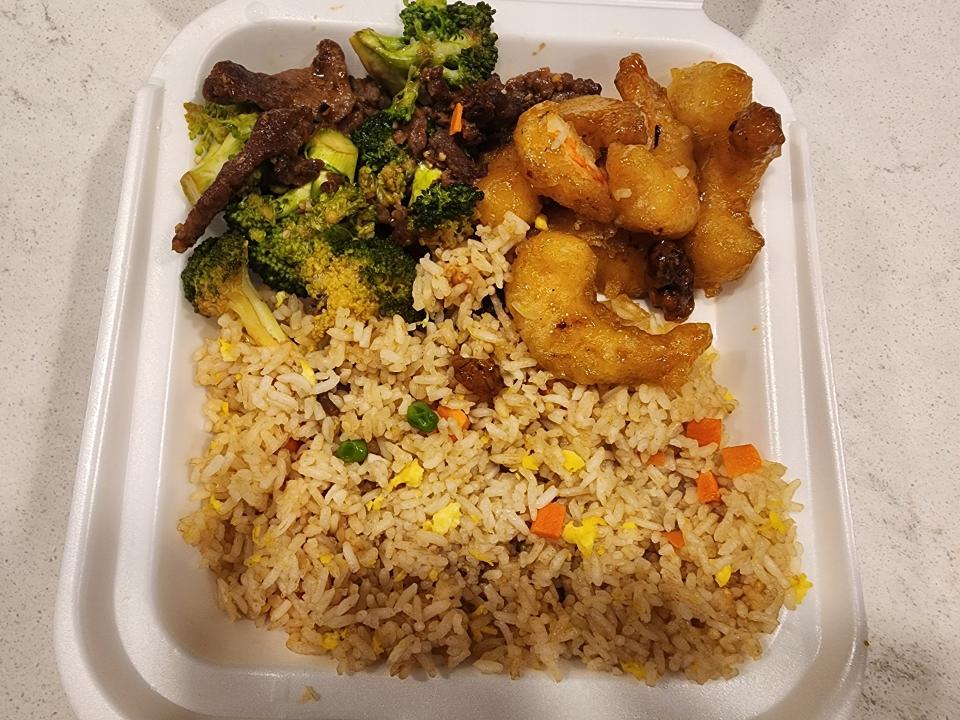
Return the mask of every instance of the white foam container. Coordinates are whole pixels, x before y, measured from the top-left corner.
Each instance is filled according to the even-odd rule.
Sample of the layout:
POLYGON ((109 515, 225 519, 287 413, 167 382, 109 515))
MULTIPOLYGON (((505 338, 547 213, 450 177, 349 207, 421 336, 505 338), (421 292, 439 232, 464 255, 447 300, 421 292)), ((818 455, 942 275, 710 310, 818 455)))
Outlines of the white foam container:
POLYGON ((807 507, 798 518, 804 565, 815 586, 797 612, 786 613, 759 661, 746 663, 737 679, 699 685, 671 676, 652 689, 630 678, 594 673, 572 663, 560 684, 533 670, 516 681, 463 668, 432 681, 391 679, 383 669, 338 677, 329 660, 287 652, 282 633, 258 629, 248 622, 231 623, 216 606, 212 578, 176 531, 177 519, 189 511, 188 459, 202 449, 201 389, 193 384, 191 355, 215 326, 194 314, 181 296, 179 277, 184 257, 169 251, 172 228, 187 212, 177 181, 191 157, 180 104, 197 96, 202 80, 215 60, 231 59, 265 72, 309 64, 317 39, 330 36, 343 44, 357 74, 361 69, 345 44, 350 32, 367 24, 387 31, 396 25, 397 1, 229 0, 197 18, 176 37, 137 96, 57 601, 56 652, 65 690, 79 717, 85 720, 223 718, 413 718, 502 719, 696 718, 806 720, 847 717, 855 703, 865 664, 865 620, 857 571, 823 308, 806 137, 780 84, 764 63, 737 38, 709 21, 697 0, 634 2, 496 2, 502 77, 544 65, 601 81, 607 94, 616 95, 612 80, 618 58, 636 49, 644 54, 655 76, 667 80, 669 68, 711 58, 735 62, 754 78, 754 98, 781 111, 788 142, 764 179, 752 212, 768 243, 745 279, 714 302, 699 297, 694 319, 712 323, 720 356, 715 372, 742 403, 727 425, 734 438, 756 442, 765 456, 781 460, 803 483, 797 499, 807 507), (298 703, 307 684, 321 695, 317 703, 298 703))

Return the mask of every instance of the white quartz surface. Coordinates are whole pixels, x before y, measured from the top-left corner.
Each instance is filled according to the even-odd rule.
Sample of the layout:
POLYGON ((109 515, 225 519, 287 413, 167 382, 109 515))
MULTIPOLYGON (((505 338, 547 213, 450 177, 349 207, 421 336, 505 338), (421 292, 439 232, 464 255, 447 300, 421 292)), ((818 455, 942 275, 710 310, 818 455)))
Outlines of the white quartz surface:
MULTIPOLYGON (((950 0, 831 2, 804 0, 706 0, 707 14, 751 44, 781 78, 810 134, 828 319, 870 638, 868 669, 856 720, 960 718, 960 522, 960 381, 958 305, 960 298, 960 63, 960 4, 950 0)), ((52 611, 134 93, 171 37, 213 0, 104 0, 98 3, 1 0, 0 5, 0 477, 0 718, 73 718, 57 676, 51 641, 52 611)))

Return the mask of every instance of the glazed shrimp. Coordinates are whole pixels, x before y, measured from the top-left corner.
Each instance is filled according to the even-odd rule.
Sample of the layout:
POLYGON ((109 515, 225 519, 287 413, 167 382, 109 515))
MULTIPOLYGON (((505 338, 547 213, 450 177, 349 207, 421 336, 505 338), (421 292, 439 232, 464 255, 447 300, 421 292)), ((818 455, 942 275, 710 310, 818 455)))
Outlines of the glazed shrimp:
POLYGON ((593 95, 572 98, 559 103, 557 110, 561 117, 572 125, 588 144, 597 152, 615 142, 644 145, 648 143, 647 117, 638 105, 620 100, 593 95))
POLYGON ((546 196, 588 218, 602 222, 610 222, 615 214, 605 172, 597 166, 597 154, 580 136, 572 124, 563 119, 558 111, 558 102, 545 101, 527 110, 518 119, 513 135, 519 160, 532 187, 539 193, 546 196))
POLYGON ((666 90, 670 106, 677 119, 689 127, 692 132, 696 154, 700 160, 712 141, 724 138, 730 125, 752 100, 752 79, 743 69, 733 64, 704 61, 688 67, 671 70, 671 82, 666 90))
POLYGON ((623 99, 637 104, 645 114, 649 123, 653 123, 653 139, 651 153, 664 164, 673 167, 685 167, 693 177, 696 171, 693 149, 693 135, 690 129, 676 118, 670 105, 665 88, 651 78, 641 54, 634 53, 621 59, 615 80, 615 84, 623 99))
POLYGON ((573 235, 556 231, 546 231, 527 239, 518 247, 511 278, 506 287, 506 300, 520 335, 539 364, 559 377, 582 384, 624 384, 659 383, 674 389, 685 380, 693 363, 710 345, 713 336, 709 325, 700 323, 679 325, 666 334, 654 335, 626 322, 598 300, 596 292, 597 259, 587 242, 573 235))
POLYGON ((513 143, 511 142, 487 154, 484 158, 487 169, 487 174, 477 180, 476 187, 483 192, 483 198, 477 203, 477 211, 481 224, 493 227, 501 223, 507 212, 512 212, 530 226, 541 209, 541 202, 535 190, 526 179, 513 143))
POLYGON ((623 294, 636 298, 645 295, 648 288, 646 254, 651 241, 642 237, 632 236, 621 228, 579 217, 569 209, 556 205, 544 211, 550 229, 577 236, 588 243, 596 256, 598 263, 596 283, 598 291, 611 298, 623 294))
POLYGON ((700 182, 703 195, 703 208, 696 227, 685 240, 686 250, 694 266, 694 286, 703 288, 708 296, 717 295, 723 283, 735 281, 745 273, 764 244, 764 240, 753 224, 750 214, 750 204, 764 172, 772 160, 779 155, 784 139, 779 114, 772 108, 754 102, 739 114, 724 137, 712 142, 707 149, 700 176, 700 182))
POLYGON ((616 207, 615 223, 628 229, 670 238, 678 238, 689 232, 697 222, 699 203, 691 130, 676 119, 670 107, 665 89, 650 77, 642 58, 638 53, 622 58, 615 83, 624 99, 637 104, 645 115, 652 140, 649 146, 616 142, 609 146, 606 165, 611 191, 616 207))

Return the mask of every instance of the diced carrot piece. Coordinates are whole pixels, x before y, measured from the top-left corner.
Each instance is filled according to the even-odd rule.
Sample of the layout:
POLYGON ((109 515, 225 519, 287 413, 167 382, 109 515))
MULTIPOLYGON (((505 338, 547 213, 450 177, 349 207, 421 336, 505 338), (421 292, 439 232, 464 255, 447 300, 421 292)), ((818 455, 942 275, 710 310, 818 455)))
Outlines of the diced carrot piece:
POLYGON ((716 478, 713 473, 709 471, 702 472, 697 480, 697 488, 698 498, 701 503, 708 503, 715 502, 720 500, 719 487, 716 478))
POLYGON ((300 441, 292 437, 290 437, 281 447, 288 450, 290 453, 294 454, 298 452, 301 447, 303 443, 300 441))
POLYGON ((751 472, 755 472, 762 467, 762 459, 756 447, 751 444, 722 448, 721 451, 724 468, 727 474, 732 477, 751 472))
POLYGON ((463 107, 462 103, 457 102, 454 107, 451 117, 449 129, 449 135, 454 135, 462 131, 462 123, 463 107))
POLYGON ((702 420, 696 421, 690 421, 685 424, 685 429, 684 434, 688 437, 697 441, 700 447, 713 443, 720 444, 722 435, 722 420, 713 418, 703 418, 702 420))
MULTIPOLYGON (((456 422, 459 426, 462 432, 466 431, 469 427, 470 423, 468 416, 461 410, 447 408, 443 406, 437 406, 437 414, 442 418, 456 422)), ((456 436, 451 433, 450 437, 455 440, 456 436)))
POLYGON ((532 533, 541 537, 551 539, 559 539, 562 535, 564 525, 565 513, 565 506, 557 502, 552 502, 539 509, 537 516, 531 525, 530 529, 532 533))
POLYGON ((659 451, 651 455, 646 464, 658 467, 662 467, 666 462, 668 458, 668 454, 664 451, 659 451))
POLYGON ((673 530, 663 534, 670 544, 674 546, 678 550, 683 548, 685 544, 685 539, 681 530, 673 530))

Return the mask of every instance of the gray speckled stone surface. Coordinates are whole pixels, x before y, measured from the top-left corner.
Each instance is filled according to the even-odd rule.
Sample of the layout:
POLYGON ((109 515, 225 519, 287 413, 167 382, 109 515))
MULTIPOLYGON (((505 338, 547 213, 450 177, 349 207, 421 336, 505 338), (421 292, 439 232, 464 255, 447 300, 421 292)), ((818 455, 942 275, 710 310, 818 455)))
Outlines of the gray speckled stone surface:
MULTIPOLYGON (((956 718, 960 712, 960 530, 955 518, 960 418, 960 332, 954 316, 960 297, 960 176, 957 161, 960 107, 957 50, 960 4, 948 0, 841 3, 706 0, 707 14, 751 44, 779 75, 810 133, 828 318, 871 642, 868 672, 856 716, 860 720, 956 718)), ((0 4, 0 146, 5 156, 0 164, 0 339, 0 415, 4 437, 0 449, 0 718, 72 718, 56 674, 51 641, 52 609, 134 92, 172 35, 213 0, 106 0, 98 4, 9 0, 0 4)))

